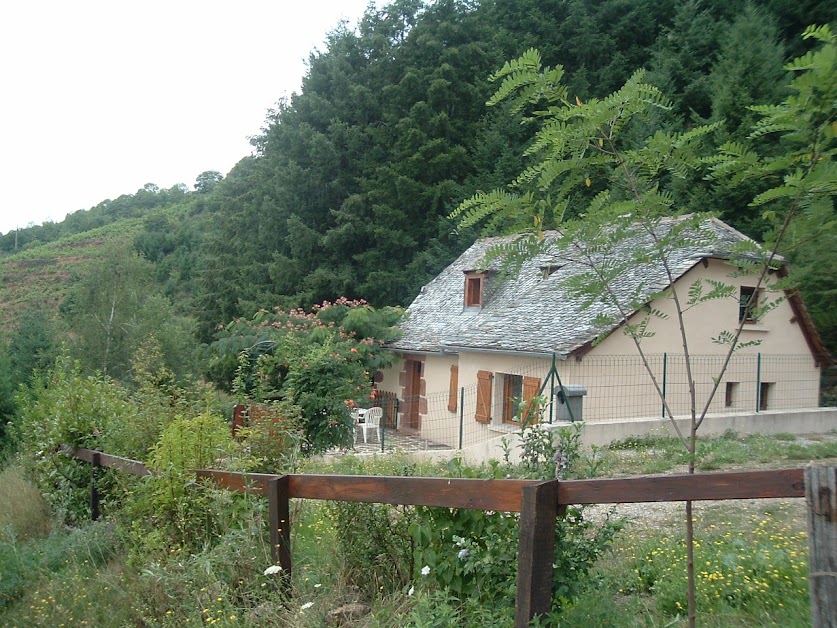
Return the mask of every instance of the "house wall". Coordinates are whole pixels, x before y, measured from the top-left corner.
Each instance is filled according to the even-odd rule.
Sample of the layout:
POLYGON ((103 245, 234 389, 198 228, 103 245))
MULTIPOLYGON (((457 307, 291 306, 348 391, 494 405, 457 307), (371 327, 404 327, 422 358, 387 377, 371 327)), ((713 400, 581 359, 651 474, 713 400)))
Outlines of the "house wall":
MULTIPOLYGON (((713 354, 724 353, 725 347, 712 342, 712 338, 724 331, 734 332, 737 328, 739 307, 737 288, 734 297, 704 302, 684 312, 684 323, 691 354, 713 354)), ((740 340, 744 343, 755 340, 761 341, 760 346, 741 349, 742 353, 800 354, 808 351, 804 335, 787 300, 783 300, 775 309, 767 313, 757 324, 745 324, 740 340)), ((675 305, 673 299, 660 298, 652 306, 667 315, 667 319, 652 319, 648 329, 656 335, 642 340, 642 346, 649 353, 682 353, 682 344, 677 323, 675 305)), ((690 286, 697 280, 712 280, 735 286, 754 286, 757 278, 751 275, 736 277, 730 276, 737 268, 722 260, 710 259, 707 266, 700 262, 684 275, 676 284, 681 302, 685 307, 690 286)), ((632 340, 618 329, 593 349, 596 354, 635 354, 636 349, 632 340)), ((762 298, 775 299, 779 293, 763 291, 762 298)), ((775 283, 776 277, 772 273, 767 276, 768 286, 775 283)), ((642 316, 635 316, 630 319, 631 324, 639 322, 642 316)), ((712 287, 706 283, 704 294, 712 287)))
POLYGON ((398 418, 398 427, 404 427, 407 408, 414 400, 406 399, 405 390, 408 360, 415 360, 421 362, 421 385, 420 398, 416 401, 419 405, 420 434, 426 438, 432 437, 434 441, 453 447, 459 447, 459 411, 451 412, 448 408, 451 366, 458 363, 458 355, 402 354, 394 365, 384 371, 383 380, 378 384, 379 389, 395 392, 400 399, 398 418))
MULTIPOLYGON (((740 342, 760 341, 758 346, 745 347, 736 351, 735 359, 720 385, 708 412, 757 410, 756 396, 761 383, 768 384, 765 410, 818 406, 820 371, 809 350, 802 330, 788 301, 784 299, 756 324, 744 324, 740 342), (726 406, 726 382, 734 382, 732 405, 726 406)), ((685 303, 689 288, 696 280, 713 280, 736 286, 735 297, 704 302, 685 312, 684 319, 690 354, 698 357, 694 361, 698 400, 708 398, 721 365, 720 359, 705 356, 725 355, 727 347, 711 341, 723 331, 735 332, 739 313, 738 290, 739 286, 755 286, 756 278, 752 276, 729 276, 737 269, 723 260, 708 260, 708 266, 700 262, 677 282, 678 296, 685 303)), ((690 413, 689 398, 684 366, 682 345, 673 299, 661 298, 651 305, 668 316, 664 319, 653 318, 647 329, 655 335, 642 339, 643 350, 653 357, 654 370, 662 387, 663 362, 660 356, 667 354, 667 398, 675 415, 690 413)), ((653 384, 648 383, 642 393, 632 385, 631 412, 623 413, 624 407, 614 408, 600 394, 590 394, 586 400, 593 417, 617 412, 625 417, 650 416, 642 410, 659 404, 653 384)), ((633 341, 619 328, 575 364, 568 360, 566 368, 571 373, 583 370, 582 363, 594 362, 602 356, 638 354, 633 341)), ((627 386, 633 374, 627 369, 609 368, 594 380, 597 386, 612 387, 627 386)), ((779 293, 763 291, 762 298, 775 299, 779 293)), ((775 274, 767 277, 768 286, 776 282, 775 274)), ((638 323, 643 317, 635 315, 629 322, 638 323)), ((709 283, 705 283, 705 293, 710 289, 709 283)))
MULTIPOLYGON (((490 352, 463 351, 458 355, 424 355, 411 357, 423 360, 424 399, 421 437, 456 448, 480 442, 515 429, 502 423, 502 374, 507 373, 546 379, 552 359, 490 352), (482 370, 494 373, 489 425, 475 421, 477 372, 482 370), (450 366, 458 363, 458 388, 464 388, 464 404, 456 403, 456 412, 449 411, 450 366)), ((760 340, 762 344, 737 351, 714 397, 708 413, 735 413, 818 407, 820 374, 789 303, 785 300, 756 323, 746 325, 740 341, 760 340), (757 400, 761 391, 766 392, 765 408, 760 408, 757 400), (734 383, 727 400, 727 382, 734 383)), ((558 376, 563 386, 583 386, 586 390, 578 420, 606 422, 638 417, 662 417, 663 406, 653 383, 646 373, 632 340, 619 329, 579 358, 556 361, 558 376)), ((724 330, 734 332, 738 323, 739 304, 737 288, 735 297, 702 303, 684 314, 700 412, 721 367, 726 347, 710 340, 724 330)), ((641 341, 661 390, 664 386, 666 399, 675 416, 689 415, 690 403, 682 348, 673 300, 662 298, 651 305, 668 316, 664 319, 652 319, 648 329, 656 335, 641 341)), ((679 296, 685 301, 690 285, 698 279, 710 279, 737 286, 755 285, 752 277, 729 277, 735 269, 721 260, 708 260, 708 264, 699 263, 677 283, 679 296)), ((402 395, 405 356, 386 373, 380 387, 402 395)), ((563 410, 546 388, 545 394, 553 400, 552 417, 563 410)))

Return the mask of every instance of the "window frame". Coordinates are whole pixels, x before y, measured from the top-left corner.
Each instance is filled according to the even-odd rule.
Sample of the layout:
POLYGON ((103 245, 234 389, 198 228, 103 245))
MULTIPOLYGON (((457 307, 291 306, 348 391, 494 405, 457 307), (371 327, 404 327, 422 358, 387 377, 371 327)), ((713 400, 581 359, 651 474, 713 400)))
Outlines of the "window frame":
POLYGON ((758 317, 753 314, 753 309, 757 308, 759 302, 761 290, 751 286, 740 286, 739 295, 739 307, 738 322, 746 324, 755 324, 759 323, 758 317))
POLYGON ((725 389, 725 407, 728 408, 734 407, 736 394, 739 387, 739 382, 731 381, 727 381, 725 389))
POLYGON ((484 290, 487 273, 485 272, 465 271, 464 296, 464 307, 482 307, 484 300, 484 290), (476 288, 471 287, 476 285, 476 288))

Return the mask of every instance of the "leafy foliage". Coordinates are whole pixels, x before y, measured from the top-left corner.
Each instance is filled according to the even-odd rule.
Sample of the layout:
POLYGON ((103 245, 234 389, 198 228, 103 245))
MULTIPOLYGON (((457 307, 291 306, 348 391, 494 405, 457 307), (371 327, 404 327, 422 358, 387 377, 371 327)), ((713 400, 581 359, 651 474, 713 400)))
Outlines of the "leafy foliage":
POLYGON ((230 323, 211 347, 214 358, 210 367, 220 385, 234 388, 239 396, 257 401, 278 400, 280 411, 293 422, 298 421, 304 430, 309 452, 319 452, 334 446, 352 446, 354 424, 350 415, 350 406, 369 398, 375 373, 389 364, 394 357, 384 347, 385 342, 396 337, 395 327, 402 313, 398 308, 375 309, 364 302, 342 298, 333 303, 325 301, 308 312, 298 309, 287 311, 277 308, 272 312, 261 310, 250 320, 237 320, 230 323), (230 371, 234 365, 236 369, 233 383, 230 371))
MULTIPOLYGON (((515 596, 519 527, 519 514, 418 507, 415 520, 410 526, 415 546, 415 565, 424 589, 445 591, 450 599, 459 601, 459 612, 470 613, 475 607, 490 614, 493 622, 510 621, 508 601, 515 596)), ((601 524, 584 518, 584 508, 570 508, 559 516, 556 529, 553 581, 553 611, 558 612, 577 595, 587 573, 610 545, 622 522, 608 518, 601 524)), ((565 473, 581 467, 580 427, 553 431, 536 426, 523 431, 521 465, 491 466, 476 470, 464 466, 456 459, 449 464, 451 475, 462 477, 496 477, 509 476, 550 479, 565 473)))

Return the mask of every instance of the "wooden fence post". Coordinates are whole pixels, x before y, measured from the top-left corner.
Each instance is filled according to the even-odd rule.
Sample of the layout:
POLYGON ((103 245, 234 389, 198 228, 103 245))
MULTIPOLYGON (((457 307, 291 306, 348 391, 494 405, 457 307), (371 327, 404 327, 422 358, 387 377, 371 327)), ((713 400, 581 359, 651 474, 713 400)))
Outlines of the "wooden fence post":
POLYGON ((552 602, 552 580, 554 553, 556 519, 558 511, 558 480, 553 480, 522 487, 522 491, 518 561, 517 592, 515 623, 515 628, 526 628, 535 616, 549 612, 552 602))
POLYGON ((289 479, 287 475, 271 479, 267 482, 267 491, 269 506, 269 527, 272 559, 275 565, 282 566, 282 582, 285 587, 290 586, 292 565, 290 547, 290 529, 291 525, 289 503, 289 479))
POLYGON ((837 467, 828 467, 808 465, 805 469, 805 495, 808 508, 809 564, 810 595, 812 611, 812 625, 816 628, 837 628, 837 467))
POLYGON ((100 466, 100 453, 95 451, 92 455, 91 464, 90 487, 90 497, 91 519, 94 521, 98 520, 100 516, 100 501, 96 483, 97 470, 100 466))

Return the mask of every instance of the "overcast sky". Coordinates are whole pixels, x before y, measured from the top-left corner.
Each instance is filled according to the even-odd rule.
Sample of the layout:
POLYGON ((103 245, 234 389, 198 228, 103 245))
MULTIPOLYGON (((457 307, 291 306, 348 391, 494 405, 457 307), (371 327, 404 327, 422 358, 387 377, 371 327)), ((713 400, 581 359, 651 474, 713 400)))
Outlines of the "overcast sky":
POLYGON ((252 151, 247 138, 260 132, 267 112, 282 97, 299 90, 306 60, 312 49, 324 50, 325 35, 344 19, 354 28, 366 8, 367 0, 139 0, 27 0, 0 2, 0 228, 0 233, 47 220, 60 222, 66 214, 136 190, 150 182, 166 188, 181 182, 192 188, 197 174, 212 169, 226 174, 237 161, 252 151))

